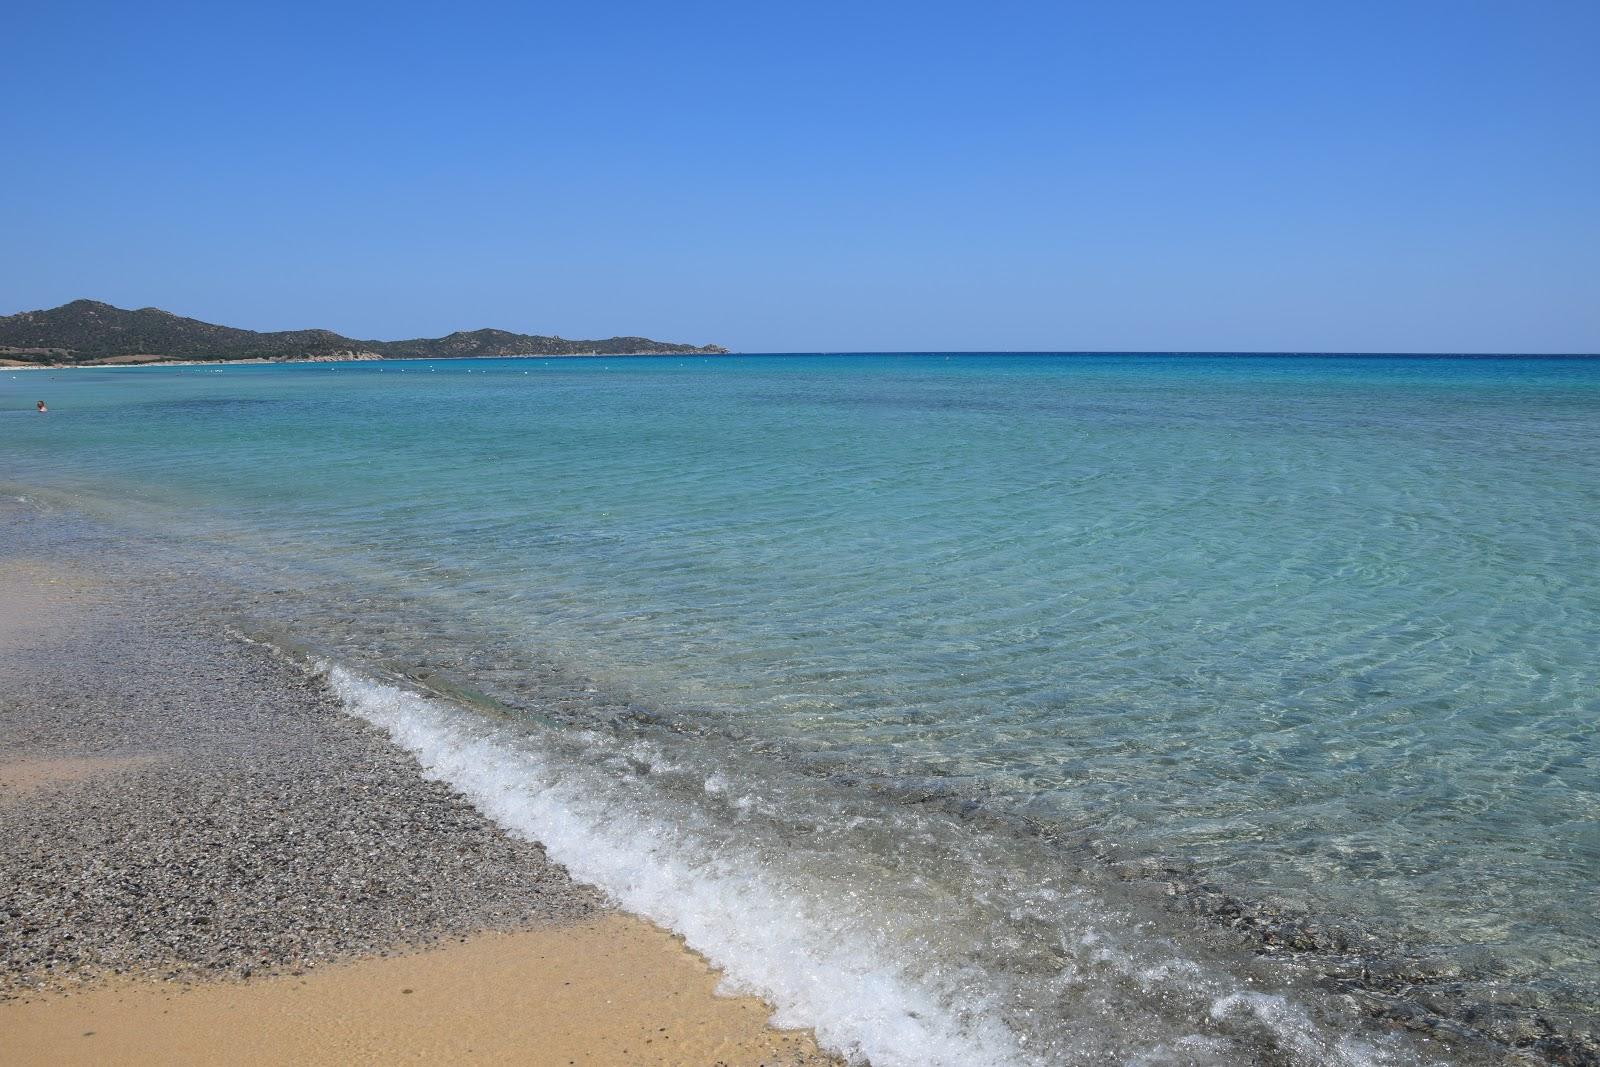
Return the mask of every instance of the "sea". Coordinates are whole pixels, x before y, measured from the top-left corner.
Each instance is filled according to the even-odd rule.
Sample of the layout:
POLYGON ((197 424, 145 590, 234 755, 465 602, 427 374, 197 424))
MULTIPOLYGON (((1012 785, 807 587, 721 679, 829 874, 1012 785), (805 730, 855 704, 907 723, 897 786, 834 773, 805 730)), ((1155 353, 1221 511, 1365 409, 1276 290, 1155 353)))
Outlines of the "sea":
POLYGON ((511 831, 535 837, 578 878, 669 930, 829 1048, 879 1067, 1076 1064, 1383 1065, 1600 1061, 1600 358, 920 353, 497 359, 0 371, 0 490, 8 508, 99 524, 108 558, 163 559, 210 582, 217 623, 296 655, 344 701, 511 831))

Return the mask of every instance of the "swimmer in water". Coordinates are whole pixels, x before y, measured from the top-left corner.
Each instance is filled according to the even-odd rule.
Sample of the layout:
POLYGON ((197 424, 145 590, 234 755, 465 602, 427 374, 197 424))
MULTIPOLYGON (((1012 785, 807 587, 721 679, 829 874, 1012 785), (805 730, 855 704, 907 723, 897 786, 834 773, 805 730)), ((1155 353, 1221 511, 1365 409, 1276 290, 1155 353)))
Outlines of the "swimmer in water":
POLYGON ((44 401, 41 400, 36 402, 36 410, 40 413, 46 413, 48 409, 44 401))

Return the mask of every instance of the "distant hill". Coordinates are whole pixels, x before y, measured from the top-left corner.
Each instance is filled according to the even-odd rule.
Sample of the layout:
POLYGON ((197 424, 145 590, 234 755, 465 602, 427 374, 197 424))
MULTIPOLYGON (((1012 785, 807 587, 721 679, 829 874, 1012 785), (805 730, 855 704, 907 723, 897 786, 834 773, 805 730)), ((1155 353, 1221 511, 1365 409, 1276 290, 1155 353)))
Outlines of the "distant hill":
POLYGON ((614 337, 603 340, 574 340, 489 329, 453 333, 443 338, 390 341, 357 340, 321 329, 261 332, 216 325, 153 308, 126 310, 92 300, 79 300, 54 308, 0 317, 0 360, 57 365, 68 364, 155 362, 166 360, 229 361, 247 359, 288 360, 327 360, 345 358, 427 358, 535 355, 720 354, 727 350, 717 345, 698 346, 666 343, 639 337, 614 337))

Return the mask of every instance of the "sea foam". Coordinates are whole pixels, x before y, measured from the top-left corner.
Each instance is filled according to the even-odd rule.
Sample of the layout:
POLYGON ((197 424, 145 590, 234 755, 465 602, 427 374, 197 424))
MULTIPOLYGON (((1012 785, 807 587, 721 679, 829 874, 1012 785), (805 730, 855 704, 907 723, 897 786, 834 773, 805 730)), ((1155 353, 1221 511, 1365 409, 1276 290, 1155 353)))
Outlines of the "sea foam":
MULTIPOLYGON (((885 867, 881 856, 819 885, 814 864, 831 856, 850 862, 843 839, 863 817, 847 813, 833 826, 792 808, 794 796, 754 795, 730 772, 704 770, 686 752, 673 756, 639 738, 505 721, 322 662, 327 682, 349 711, 383 729, 434 778, 445 781, 506 829, 537 841, 577 879, 600 888, 621 907, 671 930, 724 973, 724 992, 757 994, 773 1006, 776 1026, 812 1028, 823 1047, 877 1067, 993 1067, 1085 1062, 1237 1064, 1255 1062, 1265 1049, 1284 1063, 1357 1067, 1422 1062, 1404 1048, 1340 1033, 1285 996, 1258 992, 1247 978, 1199 960, 1141 923, 1120 925, 1104 902, 1059 886, 965 883, 960 894, 928 893, 938 903, 911 918, 921 886, 912 869, 892 871, 875 884, 862 874, 885 867), (1025 976, 1000 974, 974 956, 993 956, 1008 927, 1048 926, 1056 964, 1025 976), (764 824, 786 821, 810 826, 828 842, 800 854, 756 846, 764 824), (1002 919, 963 933, 961 924, 987 908, 1002 919), (663 782, 679 779, 683 792, 670 797, 663 782), (696 818, 693 798, 708 806, 696 818)), ((894 821, 890 835, 895 848, 917 850, 918 822, 894 821)), ((970 862, 950 853, 945 868, 970 862)))
POLYGON ((350 711, 387 731, 394 741, 417 757, 427 774, 451 784, 500 825, 538 841, 577 878, 601 888, 624 909, 646 917, 682 936, 688 945, 726 973, 726 991, 758 994, 774 1006, 776 1026, 813 1028, 821 1045, 857 1061, 868 1059, 878 1067, 987 1067, 1028 1062, 1021 1039, 994 1018, 955 1019, 943 995, 906 979, 893 961, 875 957, 869 945, 832 942, 828 919, 772 883, 761 870, 726 855, 706 855, 682 839, 668 823, 624 817, 574 775, 552 765, 532 746, 517 743, 471 715, 429 698, 328 665, 328 683, 350 711))

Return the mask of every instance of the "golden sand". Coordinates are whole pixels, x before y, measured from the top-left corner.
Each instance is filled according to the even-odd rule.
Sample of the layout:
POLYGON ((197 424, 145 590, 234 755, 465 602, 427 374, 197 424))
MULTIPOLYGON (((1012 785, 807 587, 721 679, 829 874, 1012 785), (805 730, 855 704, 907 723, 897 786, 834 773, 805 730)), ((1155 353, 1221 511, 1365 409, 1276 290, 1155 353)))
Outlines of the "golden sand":
POLYGON ((819 1053, 809 1033, 775 1030, 767 1025, 769 1009, 757 998, 716 996, 717 974, 672 936, 633 916, 610 914, 580 924, 505 934, 486 934, 435 949, 326 967, 306 974, 180 987, 144 980, 0 1006, 0 1064, 250 1064, 507 1063, 557 1067, 584 1065, 676 1065, 744 1067, 835 1063, 819 1053))

